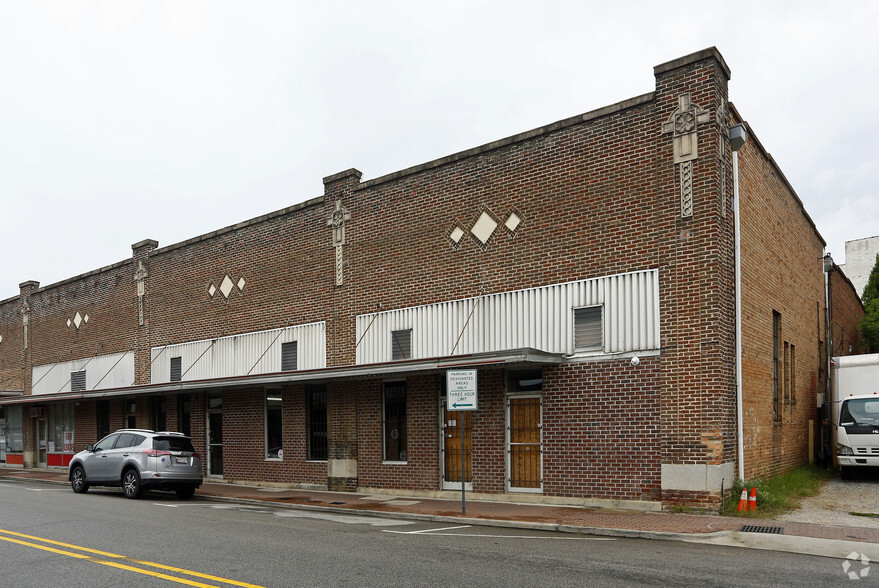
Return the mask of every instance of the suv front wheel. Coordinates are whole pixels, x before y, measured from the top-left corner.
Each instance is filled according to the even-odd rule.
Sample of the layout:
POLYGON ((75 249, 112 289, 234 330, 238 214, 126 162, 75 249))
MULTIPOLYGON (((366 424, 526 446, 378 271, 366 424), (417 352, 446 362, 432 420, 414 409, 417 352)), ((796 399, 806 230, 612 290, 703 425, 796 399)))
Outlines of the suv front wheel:
POLYGON ((123 475, 122 487, 125 496, 130 499, 136 499, 141 495, 142 491, 139 474, 133 469, 128 469, 123 475))
POLYGON ((71 473, 70 479, 72 488, 75 493, 84 493, 88 491, 89 487, 88 483, 86 481, 85 472, 81 466, 76 466, 71 473))

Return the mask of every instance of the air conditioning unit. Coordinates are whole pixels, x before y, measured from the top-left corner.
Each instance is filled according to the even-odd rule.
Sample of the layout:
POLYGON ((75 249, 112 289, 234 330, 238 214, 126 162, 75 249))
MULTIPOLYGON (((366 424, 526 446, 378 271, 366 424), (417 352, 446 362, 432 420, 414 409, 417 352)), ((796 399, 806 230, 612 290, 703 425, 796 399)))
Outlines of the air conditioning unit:
POLYGON ((42 417, 43 415, 43 408, 41 407, 31 407, 30 410, 30 416, 33 417, 42 417))

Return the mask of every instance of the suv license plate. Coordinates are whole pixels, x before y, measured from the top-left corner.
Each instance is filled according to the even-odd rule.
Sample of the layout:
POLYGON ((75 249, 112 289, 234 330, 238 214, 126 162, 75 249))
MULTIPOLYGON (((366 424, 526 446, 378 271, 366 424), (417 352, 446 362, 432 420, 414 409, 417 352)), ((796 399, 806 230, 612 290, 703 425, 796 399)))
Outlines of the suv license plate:
POLYGON ((187 459, 186 457, 176 456, 175 459, 175 463, 181 464, 185 464, 187 463, 187 459))

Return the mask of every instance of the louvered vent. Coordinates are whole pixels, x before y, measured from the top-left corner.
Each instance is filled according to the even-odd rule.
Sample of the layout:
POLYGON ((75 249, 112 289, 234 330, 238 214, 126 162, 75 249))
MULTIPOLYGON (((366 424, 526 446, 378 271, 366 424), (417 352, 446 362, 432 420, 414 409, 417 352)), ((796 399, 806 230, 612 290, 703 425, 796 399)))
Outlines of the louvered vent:
POLYGON ((601 351, 603 347, 602 306, 591 306, 593 307, 578 308, 574 309, 574 343, 575 351, 601 351))
POLYGON ((282 355, 281 362, 281 367, 282 371, 293 371, 297 370, 298 350, 297 342, 282 343, 281 350, 282 355))
POLYGON ((182 377, 182 357, 171 357, 170 360, 170 381, 175 382, 181 381, 182 377))
POLYGON ((71 372, 71 392, 81 392, 86 390, 86 370, 71 372))
POLYGON ((412 333, 412 329, 392 331, 391 335, 392 339, 392 360, 398 360, 411 359, 412 355, 411 343, 412 333))

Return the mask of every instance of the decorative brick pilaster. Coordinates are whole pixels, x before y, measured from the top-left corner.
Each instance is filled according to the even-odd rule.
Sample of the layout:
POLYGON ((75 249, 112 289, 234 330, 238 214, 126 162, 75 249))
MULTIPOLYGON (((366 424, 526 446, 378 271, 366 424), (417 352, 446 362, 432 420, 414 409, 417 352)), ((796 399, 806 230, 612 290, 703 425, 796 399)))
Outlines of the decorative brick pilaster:
POLYGON ((135 357, 135 384, 140 385, 150 383, 150 350, 149 317, 149 255, 158 247, 158 241, 147 239, 132 245, 132 282, 134 286, 134 294, 137 298, 137 307, 136 326, 134 330, 136 334, 134 347, 135 357))
POLYGON ((726 137, 727 88, 730 72, 719 52, 713 47, 656 67, 656 130, 659 137, 657 152, 657 185, 662 197, 659 202, 665 225, 659 246, 668 253, 660 270, 660 290, 664 292, 660 314, 663 337, 662 372, 667 377, 663 384, 661 415, 661 452, 663 501, 704 493, 707 500, 719 492, 722 481, 733 474, 735 458, 735 405, 734 248, 732 219, 725 214, 727 166, 729 143, 726 137))

